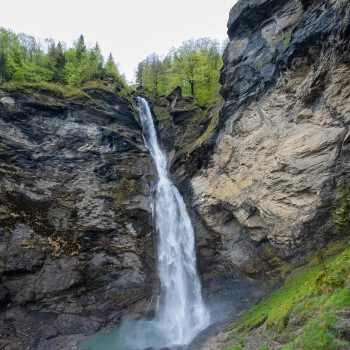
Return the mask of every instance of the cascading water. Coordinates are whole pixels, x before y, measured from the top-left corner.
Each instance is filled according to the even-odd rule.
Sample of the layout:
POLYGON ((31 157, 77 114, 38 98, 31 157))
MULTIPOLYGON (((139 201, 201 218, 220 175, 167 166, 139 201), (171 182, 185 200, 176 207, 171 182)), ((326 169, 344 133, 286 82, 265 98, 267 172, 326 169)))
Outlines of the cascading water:
POLYGON ((162 287, 160 307, 158 312, 157 321, 166 334, 170 345, 179 345, 188 344, 196 334, 209 325, 209 314, 202 300, 200 279, 197 274, 193 227, 183 199, 179 192, 169 179, 167 171, 167 160, 165 155, 160 149, 150 109, 145 99, 138 96, 137 100, 140 119, 145 137, 146 145, 149 149, 157 170, 158 182, 155 191, 155 224, 159 239, 158 246, 158 270, 162 287))
POLYGON ((179 192, 169 179, 167 171, 167 160, 165 155, 159 147, 151 113, 148 104, 145 99, 137 97, 138 108, 146 144, 149 149, 157 170, 158 180, 154 194, 155 198, 154 217, 158 240, 158 271, 162 289, 158 303, 159 305, 156 318, 152 320, 124 321, 110 335, 94 334, 79 344, 79 350, 140 350, 151 347, 157 350, 166 347, 173 349, 185 348, 198 333, 210 324, 210 317, 202 299, 200 281, 196 269, 196 262, 193 227, 183 199, 179 192))

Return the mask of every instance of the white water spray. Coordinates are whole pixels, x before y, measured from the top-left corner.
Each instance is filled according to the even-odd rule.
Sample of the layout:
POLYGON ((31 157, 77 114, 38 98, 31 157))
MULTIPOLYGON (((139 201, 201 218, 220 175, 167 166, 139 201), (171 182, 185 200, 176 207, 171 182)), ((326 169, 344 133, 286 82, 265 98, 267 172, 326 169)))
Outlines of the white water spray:
POLYGON ((179 192, 169 179, 167 171, 167 160, 165 155, 160 149, 150 109, 145 99, 137 97, 139 114, 147 146, 157 169, 158 181, 155 191, 155 220, 156 230, 159 238, 158 247, 158 268, 160 281, 162 286, 161 299, 157 320, 158 326, 162 328, 171 346, 188 344, 198 333, 210 324, 209 314, 202 300, 200 280, 197 273, 193 227, 183 199, 179 192))

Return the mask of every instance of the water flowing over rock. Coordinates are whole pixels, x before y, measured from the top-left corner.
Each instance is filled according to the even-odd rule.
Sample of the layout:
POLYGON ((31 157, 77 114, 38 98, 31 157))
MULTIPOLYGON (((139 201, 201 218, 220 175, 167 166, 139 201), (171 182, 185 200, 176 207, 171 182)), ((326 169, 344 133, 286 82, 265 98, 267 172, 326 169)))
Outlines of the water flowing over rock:
POLYGON ((202 245, 197 247, 200 270, 206 275, 208 258, 213 251, 211 261, 218 261, 217 273, 224 264, 234 277, 239 269, 245 275, 263 279, 274 269, 273 260, 275 256, 294 263, 322 246, 337 235, 331 219, 331 210, 337 187, 348 180, 350 171, 349 163, 348 138, 350 117, 349 110, 349 34, 350 22, 348 1, 311 1, 307 2, 271 0, 248 0, 238 2, 231 11, 228 26, 229 42, 224 52, 224 63, 221 72, 222 95, 225 101, 215 130, 206 141, 194 148, 186 147, 180 158, 175 154, 172 170, 175 176, 187 190, 189 202, 194 209, 197 218, 204 221, 202 245))
MULTIPOLYGON (((150 152, 159 158, 152 168, 149 151, 145 146, 135 104, 115 93, 97 89, 86 90, 88 97, 62 99, 43 91, 0 91, 0 332, 6 339, 0 339, 0 349, 10 343, 13 349, 72 349, 83 336, 105 326, 116 326, 126 314, 129 320, 155 315, 152 293, 159 289, 152 219, 153 208, 159 242, 159 272, 164 294, 158 316, 168 327, 172 344, 185 343, 207 324, 195 263, 198 268, 205 300, 220 297, 229 303, 212 308, 218 319, 246 308, 269 293, 280 281, 278 268, 281 260, 294 263, 338 236, 330 216, 337 188, 349 180, 350 168, 350 83, 350 2, 339 0, 244 0, 236 3, 230 13, 228 24, 229 42, 223 54, 224 62, 220 78, 223 101, 204 116, 192 98, 183 97, 179 88, 165 98, 158 97, 151 100, 161 143, 169 154, 169 174, 184 197, 190 220, 179 192, 172 184, 167 173, 167 161, 162 152, 148 141, 150 152), (158 176, 159 180, 155 194, 158 204, 150 206, 150 185, 158 176), (174 236, 169 246, 161 234, 165 225, 174 236), (182 251, 185 258, 177 259, 172 253, 182 251), (178 235, 173 220, 182 225, 178 235), (178 204, 176 208, 168 204, 170 199, 178 204), (190 280, 193 288, 185 287, 190 280)), ((209 341, 201 333, 193 349, 215 349, 221 332, 214 327, 209 341)), ((338 328, 347 336, 345 320, 338 328)))
MULTIPOLYGON (((149 153, 143 142, 141 127, 136 118, 136 112, 130 102, 113 93, 103 91, 89 90, 90 97, 79 100, 63 100, 39 91, 30 95, 0 91, 0 307, 0 334, 8 334, 8 343, 16 344, 18 349, 25 348, 24 343, 38 349, 37 339, 47 336, 43 329, 54 329, 53 335, 65 335, 89 328, 96 330, 107 324, 116 325, 124 311, 136 316, 146 311, 152 291, 157 288, 157 279, 153 271, 154 245, 150 233, 152 225, 151 208, 149 204, 149 183, 152 176, 149 153), (62 313, 72 321, 64 332, 55 320, 62 313), (25 334, 28 326, 31 330, 30 339, 12 331, 16 321, 20 324, 18 331, 25 334)), ((49 344, 43 339, 43 349, 50 349, 49 344)))
POLYGON ((162 289, 158 317, 159 324, 167 336, 170 346, 188 344, 194 336, 209 324, 209 316, 202 299, 200 281, 196 269, 196 259, 193 228, 184 202, 179 192, 169 179, 167 172, 167 158, 159 146, 151 112, 146 101, 142 98, 138 98, 139 113, 147 145, 157 169, 158 179, 155 190, 155 207, 154 211, 156 230, 159 238, 158 247, 158 270, 162 289))

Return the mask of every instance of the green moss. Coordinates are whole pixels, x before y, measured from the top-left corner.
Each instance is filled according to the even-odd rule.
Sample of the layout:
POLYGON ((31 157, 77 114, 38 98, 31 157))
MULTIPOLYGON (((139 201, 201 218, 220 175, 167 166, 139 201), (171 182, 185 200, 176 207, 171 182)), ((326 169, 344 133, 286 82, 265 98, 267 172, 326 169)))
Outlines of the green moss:
POLYGON ((33 240, 27 239, 23 239, 20 244, 21 247, 27 249, 34 249, 35 247, 35 241, 33 240))
POLYGON ((13 192, 14 188, 14 183, 8 181, 7 183, 6 181, 5 188, 6 192, 9 193, 13 192))
POLYGON ((254 320, 250 323, 243 324, 239 326, 238 327, 238 331, 243 331, 256 329, 257 328, 264 324, 268 317, 268 315, 266 314, 262 314, 262 315, 254 320))
POLYGON ((196 148, 203 144, 209 137, 215 129, 217 126, 219 122, 220 112, 221 108, 217 108, 217 109, 214 114, 210 121, 209 125, 199 138, 192 144, 188 147, 187 152, 190 153, 196 148))
POLYGON ((288 48, 292 37, 292 34, 293 30, 291 30, 284 36, 283 41, 283 52, 288 48))
POLYGON ((155 114, 158 120, 163 122, 168 120, 171 121, 171 118, 168 107, 158 106, 156 104, 153 108, 155 114))
POLYGON ((74 87, 67 85, 61 85, 57 83, 45 82, 46 81, 38 82, 16 81, 10 81, 0 85, 0 88, 6 91, 11 92, 22 92, 28 94, 45 93, 52 96, 56 98, 70 99, 75 98, 90 98, 82 89, 74 87))
POLYGON ((6 174, 17 175, 21 173, 22 171, 22 169, 18 167, 14 166, 4 163, 0 163, 0 173, 2 174, 6 174))
MULTIPOLYGON (((226 350, 239 350, 244 348, 244 345, 242 344, 240 345, 238 345, 227 348, 226 350)), ((239 0, 241 1, 243 0, 239 0)))
POLYGON ((124 177, 118 185, 113 188, 113 196, 115 200, 118 204, 120 204, 125 201, 128 197, 139 192, 140 190, 139 180, 135 179, 131 179, 124 177))
POLYGON ((336 197, 331 211, 333 222, 339 234, 347 234, 350 230, 350 183, 344 183, 337 189, 336 193, 336 197))
POLYGON ((257 67, 260 71, 267 63, 263 61, 259 61, 258 63, 257 61, 257 67))
POLYGON ((230 334, 229 338, 236 341, 250 336, 250 332, 265 322, 266 328, 265 332, 272 332, 276 335, 276 339, 284 345, 283 349, 295 350, 300 349, 340 349, 350 345, 345 340, 340 338, 336 330, 336 325, 339 320, 337 311, 343 309, 350 310, 350 292, 348 286, 350 282, 350 257, 349 240, 343 240, 326 248, 324 252, 326 271, 324 265, 316 254, 308 259, 304 265, 294 268, 287 278, 284 286, 268 298, 252 308, 247 312, 235 323, 228 328, 230 334), (303 331, 300 335, 296 335, 296 330, 302 323, 303 331), (294 324, 290 319, 299 319, 299 325, 294 324), (342 252, 339 254, 340 246, 342 246, 342 252))
POLYGON ((113 92, 112 88, 107 85, 104 81, 98 80, 92 80, 85 83, 82 88, 84 91, 87 90, 101 90, 106 92, 113 93, 113 92))
POLYGON ((131 88, 125 85, 117 92, 118 96, 125 99, 131 103, 132 105, 133 103, 133 97, 132 97, 134 92, 131 88))

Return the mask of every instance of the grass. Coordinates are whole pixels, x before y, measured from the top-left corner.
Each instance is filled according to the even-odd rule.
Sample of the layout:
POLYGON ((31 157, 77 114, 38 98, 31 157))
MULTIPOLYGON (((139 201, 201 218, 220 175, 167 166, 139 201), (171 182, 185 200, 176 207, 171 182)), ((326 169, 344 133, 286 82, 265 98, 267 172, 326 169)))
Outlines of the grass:
POLYGON ((219 123, 221 106, 221 101, 222 100, 218 99, 215 105, 211 107, 205 112, 200 111, 199 116, 198 114, 198 119, 193 121, 194 125, 197 122, 199 118, 206 118, 208 113, 211 109, 212 108, 216 108, 215 112, 211 118, 209 123, 207 127, 204 131, 195 141, 190 144, 185 148, 184 152, 188 153, 188 154, 192 152, 197 148, 201 146, 209 137, 214 131, 219 123))
POLYGON ((100 80, 90 80, 92 81, 88 81, 83 85, 82 89, 85 91, 86 90, 93 89, 105 91, 111 93, 113 93, 113 89, 100 80))
POLYGON ((113 196, 115 200, 118 204, 120 204, 125 201, 128 197, 139 192, 140 191, 140 187, 139 182, 137 179, 131 179, 124 177, 118 185, 113 190, 113 196))
POLYGON ((84 97, 90 99, 90 98, 82 89, 74 87, 67 85, 62 85, 57 83, 47 82, 42 81, 42 82, 13 81, 12 81, 1 84, 0 89, 10 92, 22 92, 28 94, 41 93, 46 93, 54 97, 59 98, 67 99, 84 97))
POLYGON ((124 85, 120 85, 118 81, 108 85, 104 81, 96 80, 87 81, 81 88, 68 85, 64 85, 57 83, 43 81, 39 82, 17 81, 13 80, 0 85, 0 89, 9 92, 21 92, 30 95, 36 96, 40 102, 46 105, 59 107, 63 106, 64 101, 80 99, 87 102, 88 105, 95 106, 96 102, 89 96, 88 91, 93 89, 116 94, 120 97, 132 102, 132 92, 130 88, 124 85))
POLYGON ((229 339, 234 341, 241 340, 242 344, 224 348, 229 350, 244 348, 244 343, 251 335, 253 330, 263 325, 266 332, 271 332, 277 342, 282 344, 284 350, 321 350, 344 349, 348 347, 349 343, 342 339, 336 327, 340 320, 338 310, 350 310, 350 258, 349 239, 328 246, 323 255, 324 264, 318 253, 309 258, 305 265, 294 269, 287 278, 284 286, 269 297, 249 310, 235 323, 228 327, 229 339))

